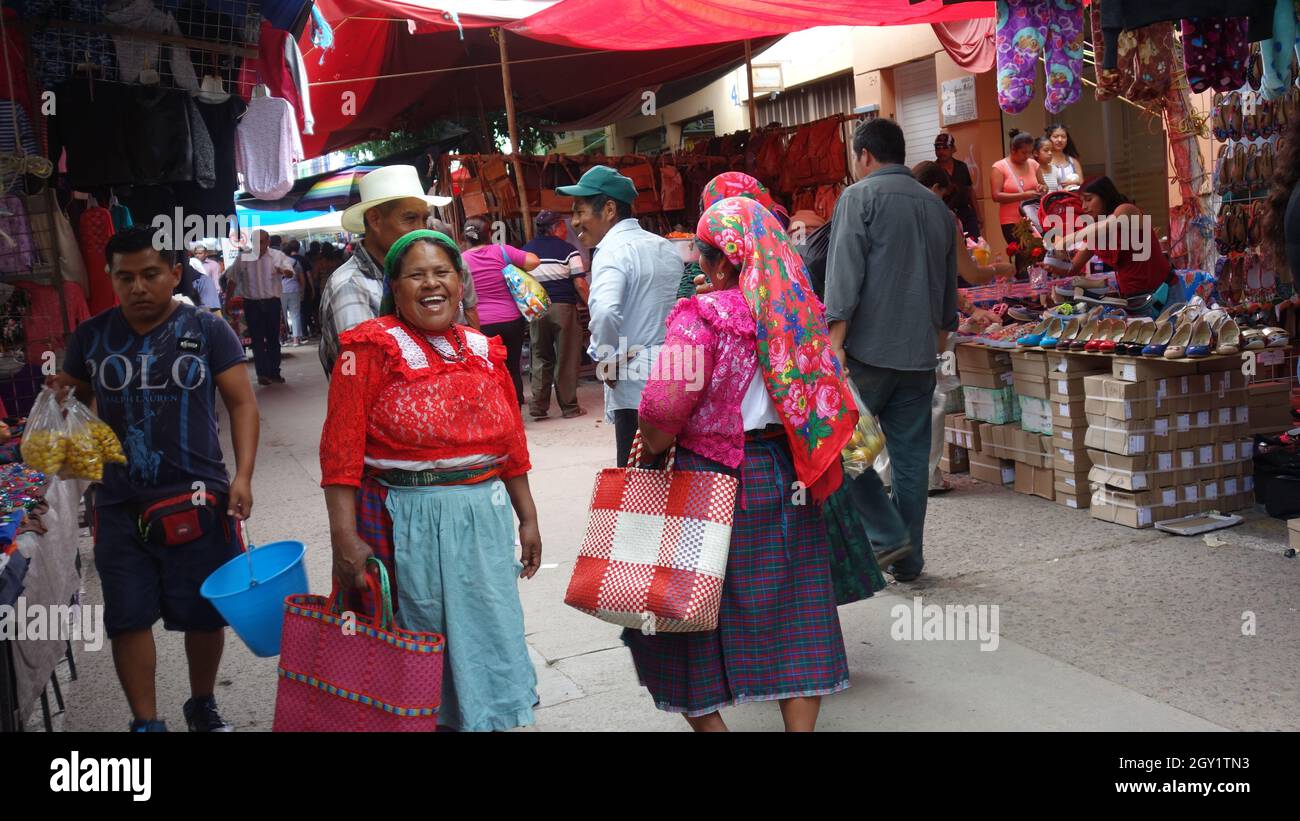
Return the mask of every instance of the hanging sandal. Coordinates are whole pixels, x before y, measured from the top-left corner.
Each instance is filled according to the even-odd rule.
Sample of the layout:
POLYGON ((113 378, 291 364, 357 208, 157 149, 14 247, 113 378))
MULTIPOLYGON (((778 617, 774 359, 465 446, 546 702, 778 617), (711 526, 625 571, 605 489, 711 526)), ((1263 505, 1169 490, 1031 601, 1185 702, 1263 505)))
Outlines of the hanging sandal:
POLYGON ((1237 91, 1233 91, 1228 94, 1225 104, 1227 108, 1227 123, 1230 139, 1235 141, 1243 138, 1243 119, 1240 95, 1237 91))
POLYGON ((1228 130, 1223 111, 1224 95, 1220 92, 1216 92, 1213 98, 1212 109, 1212 132, 1214 139, 1220 142, 1225 142, 1228 137, 1228 130))

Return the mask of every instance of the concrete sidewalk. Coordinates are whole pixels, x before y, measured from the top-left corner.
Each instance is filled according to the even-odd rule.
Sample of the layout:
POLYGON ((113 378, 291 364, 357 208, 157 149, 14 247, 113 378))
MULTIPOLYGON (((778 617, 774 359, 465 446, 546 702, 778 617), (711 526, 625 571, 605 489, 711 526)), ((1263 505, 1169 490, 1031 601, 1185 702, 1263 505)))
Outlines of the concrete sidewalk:
MULTIPOLYGON (((821 730, 1115 730, 1300 729, 1297 644, 1300 634, 1297 596, 1300 562, 1282 558, 1283 524, 1257 515, 1246 525, 1221 533, 1225 547, 1097 522, 1087 514, 959 478, 955 492, 933 500, 927 525, 926 574, 918 584, 900 586, 840 610, 854 686, 823 703, 821 730), (977 642, 893 641, 889 609, 918 595, 928 604, 998 604, 1001 643, 995 652, 981 652, 977 642), (1243 612, 1255 613, 1258 635, 1242 636, 1243 612)), ((521 587, 530 645, 541 680, 537 730, 687 730, 683 719, 657 711, 637 681, 618 629, 564 606, 563 595, 583 531, 594 474, 613 460, 613 430, 602 421, 600 387, 585 383, 580 390, 587 417, 526 422, 534 468, 529 480, 540 511, 544 569, 521 587)), ((330 552, 318 457, 327 388, 313 347, 288 350, 284 370, 288 385, 257 388, 263 421, 250 534, 257 543, 290 538, 306 541, 312 590, 329 590, 330 552)), ((243 731, 271 729, 276 682, 274 659, 256 659, 231 635, 217 694, 223 713, 243 731)), ((107 648, 78 656, 81 679, 65 688, 68 705, 64 730, 125 730, 128 715, 107 648)), ((181 637, 159 629, 159 709, 174 729, 183 728, 180 707, 189 694, 181 637)), ((750 703, 723 713, 735 729, 772 730, 782 727, 776 705, 750 703)), ((86 602, 101 601, 86 540, 86 602)))

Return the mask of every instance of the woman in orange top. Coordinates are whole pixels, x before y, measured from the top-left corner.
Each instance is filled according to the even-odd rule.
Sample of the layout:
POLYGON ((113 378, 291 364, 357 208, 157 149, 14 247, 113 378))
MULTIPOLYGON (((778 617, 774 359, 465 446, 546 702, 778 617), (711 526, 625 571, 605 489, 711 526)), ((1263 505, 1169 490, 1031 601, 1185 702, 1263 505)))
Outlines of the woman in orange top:
MULTIPOLYGON (((999 203, 999 220, 1004 238, 1009 243, 1016 242, 1014 229, 1021 219, 1020 204, 1025 201, 1038 198, 1045 190, 1045 186, 1040 185, 1037 179, 1038 164, 1031 156, 1034 145, 1034 137, 1028 133, 1013 129, 1010 133, 1010 151, 1008 156, 995 163, 992 167, 990 186, 992 199, 999 203)), ((1028 258, 1019 253, 1016 257, 1016 271, 1024 270, 1028 258)))

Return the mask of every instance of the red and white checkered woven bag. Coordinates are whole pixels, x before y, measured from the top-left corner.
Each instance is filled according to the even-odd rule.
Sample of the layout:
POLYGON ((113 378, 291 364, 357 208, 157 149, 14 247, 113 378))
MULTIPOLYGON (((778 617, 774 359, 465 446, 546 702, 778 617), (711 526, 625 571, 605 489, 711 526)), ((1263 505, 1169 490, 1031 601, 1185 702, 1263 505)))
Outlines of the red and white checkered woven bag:
MULTIPOLYGON (((730 541, 738 479, 721 473, 672 470, 673 455, 671 451, 664 469, 610 468, 602 470, 596 479, 586 532, 565 598, 568 605, 606 621, 648 633, 708 631, 716 629, 730 541)), ((628 465, 639 464, 641 445, 639 434, 633 445, 628 465)))

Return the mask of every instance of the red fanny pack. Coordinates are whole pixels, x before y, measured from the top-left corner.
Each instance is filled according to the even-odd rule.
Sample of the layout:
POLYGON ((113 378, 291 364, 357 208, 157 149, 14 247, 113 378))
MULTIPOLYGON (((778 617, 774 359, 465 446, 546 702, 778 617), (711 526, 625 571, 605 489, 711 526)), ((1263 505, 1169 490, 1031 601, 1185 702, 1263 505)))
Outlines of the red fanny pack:
POLYGON ((161 498, 144 504, 138 517, 138 526, 141 537, 145 542, 164 547, 171 547, 189 543, 218 527, 229 530, 228 519, 220 508, 220 499, 211 492, 201 493, 187 492, 161 498))

